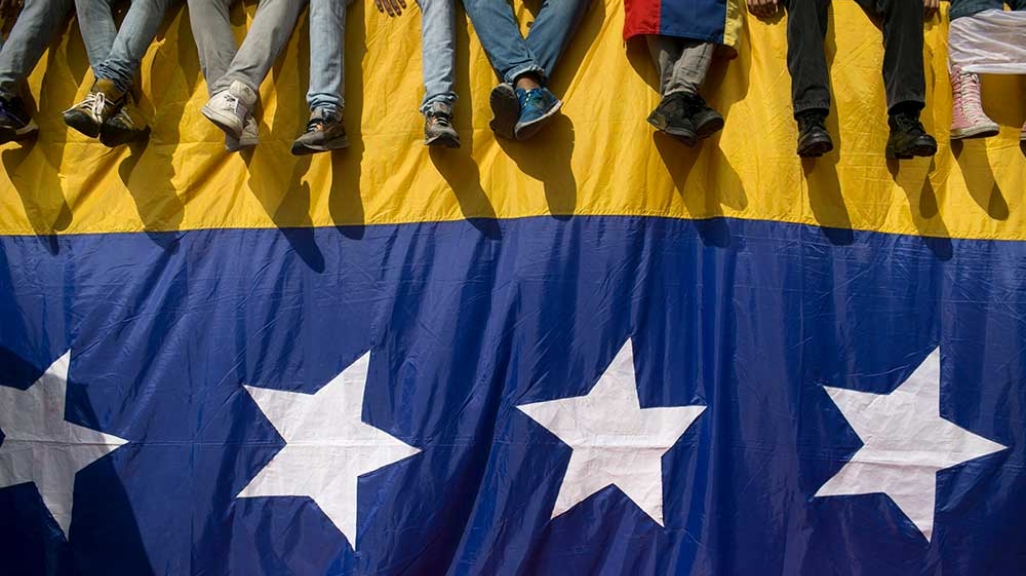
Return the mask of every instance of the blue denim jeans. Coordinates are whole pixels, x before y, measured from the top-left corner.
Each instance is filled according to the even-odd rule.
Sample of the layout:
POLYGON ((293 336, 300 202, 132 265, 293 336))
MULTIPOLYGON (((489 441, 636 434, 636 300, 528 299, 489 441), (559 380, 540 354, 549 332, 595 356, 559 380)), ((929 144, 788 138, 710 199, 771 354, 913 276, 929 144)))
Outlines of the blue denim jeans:
POLYGON ((201 67, 211 96, 228 89, 233 81, 239 81, 256 92, 290 37, 306 0, 260 0, 255 17, 240 48, 236 43, 230 20, 230 8, 237 0, 188 0, 191 26, 198 50, 201 67))
POLYGON ((112 8, 112 0, 75 0, 76 9, 80 28, 95 78, 111 80, 119 91, 126 92, 130 90, 143 56, 156 35, 167 10, 180 0, 133 0, 119 30, 115 23, 112 8))
POLYGON ((422 14, 422 62, 425 93, 420 110, 424 113, 433 103, 440 102, 451 106, 456 102, 454 65, 455 57, 455 0, 418 0, 422 14))
POLYGON ((6 42, 0 37, 0 96, 15 96, 19 91, 20 85, 35 66, 68 14, 73 0, 26 0, 6 42))
POLYGON ((332 113, 341 113, 344 106, 344 52, 345 20, 348 6, 353 0, 310 0, 309 18, 310 38, 310 77, 307 100, 310 110, 323 109, 332 113))
POLYGON ((1012 11, 1026 10, 1026 0, 952 0, 950 4, 949 17, 952 21, 957 18, 973 15, 986 10, 995 9, 1002 9, 1004 4, 1008 4, 1012 11))
POLYGON ((466 11, 488 56, 493 67, 505 82, 512 84, 518 76, 528 73, 537 73, 544 81, 551 74, 559 58, 564 51, 587 10, 591 0, 544 0, 527 38, 523 38, 511 6, 506 0, 463 0, 466 11))

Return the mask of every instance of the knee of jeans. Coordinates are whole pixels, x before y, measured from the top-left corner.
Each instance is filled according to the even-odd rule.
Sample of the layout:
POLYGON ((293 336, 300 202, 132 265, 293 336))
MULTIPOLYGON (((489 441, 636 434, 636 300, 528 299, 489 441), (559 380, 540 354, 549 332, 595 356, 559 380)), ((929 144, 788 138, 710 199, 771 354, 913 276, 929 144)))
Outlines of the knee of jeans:
POLYGON ((963 17, 972 16, 978 13, 989 9, 1002 7, 1000 2, 991 2, 975 0, 956 0, 950 3, 949 18, 952 20, 963 17))

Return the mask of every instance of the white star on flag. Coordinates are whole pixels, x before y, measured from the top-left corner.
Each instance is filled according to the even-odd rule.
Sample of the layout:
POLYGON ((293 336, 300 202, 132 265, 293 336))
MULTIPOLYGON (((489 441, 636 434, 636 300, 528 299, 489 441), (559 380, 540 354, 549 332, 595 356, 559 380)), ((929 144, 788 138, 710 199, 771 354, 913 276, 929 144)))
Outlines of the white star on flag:
POLYGON ((628 339, 611 364, 589 393, 584 396, 521 405, 517 407, 573 449, 552 513, 553 519, 611 484, 618 488, 659 525, 663 526, 663 490, 662 457, 705 410, 706 406, 690 406, 641 408, 638 396, 631 339, 628 339))
POLYGON ((380 430, 362 422, 363 403, 370 357, 368 352, 313 395, 246 386, 247 391, 284 440, 286 444, 240 493, 239 498, 274 497, 310 497, 355 548, 357 533, 357 490, 359 477, 421 452, 380 430))
POLYGON ((936 500, 936 472, 1006 449, 1006 447, 974 434, 940 416, 940 351, 937 347, 902 385, 889 394, 883 395, 830 387, 824 387, 863 443, 862 447, 841 470, 820 488, 815 497, 857 495, 880 493, 887 495, 929 541, 933 531, 936 500))
POLYGON ((129 441, 65 421, 65 407, 68 378, 71 356, 69 351, 53 363, 35 383, 25 391, 0 385, 0 429, 5 437, 0 445, 0 489, 26 483, 34 483, 45 505, 67 539, 72 519, 75 479, 78 472, 129 441))

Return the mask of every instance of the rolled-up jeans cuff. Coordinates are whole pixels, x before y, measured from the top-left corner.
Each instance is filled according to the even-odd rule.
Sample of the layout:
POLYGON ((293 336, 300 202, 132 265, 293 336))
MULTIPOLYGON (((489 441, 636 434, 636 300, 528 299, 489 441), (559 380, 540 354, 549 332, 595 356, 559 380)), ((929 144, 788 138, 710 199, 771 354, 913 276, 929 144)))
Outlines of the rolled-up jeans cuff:
POLYGON ((904 95, 897 97, 895 102, 889 102, 888 109, 889 113, 897 107, 903 105, 913 105, 920 111, 925 108, 925 100, 922 96, 913 94, 914 95, 904 95))
POLYGON ((544 69, 536 64, 533 63, 520 66, 513 69, 506 74, 504 78, 505 82, 511 85, 515 84, 515 80, 519 77, 527 73, 535 73, 541 78, 543 85, 546 78, 544 69))
POLYGON ((802 102, 793 104, 793 114, 795 118, 802 113, 813 110, 821 111, 826 114, 829 114, 830 106, 829 102, 802 102))
POLYGON ((434 103, 444 103, 451 107, 453 106, 458 98, 456 94, 452 93, 444 93, 428 96, 426 95, 419 109, 421 113, 425 113, 434 103))

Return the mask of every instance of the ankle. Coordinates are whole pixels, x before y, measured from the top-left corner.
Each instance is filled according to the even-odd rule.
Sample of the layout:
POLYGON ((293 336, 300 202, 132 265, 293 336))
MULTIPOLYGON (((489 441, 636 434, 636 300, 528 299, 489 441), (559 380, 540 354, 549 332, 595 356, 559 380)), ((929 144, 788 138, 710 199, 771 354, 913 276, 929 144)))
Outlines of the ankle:
POLYGON ((894 105, 888 112, 889 116, 893 118, 902 117, 918 121, 923 105, 917 102, 905 102, 894 105))
POLYGON ((530 72, 521 75, 516 78, 514 82, 515 88, 521 89, 528 91, 541 88, 542 86, 540 77, 534 73, 530 72))
POLYGON ((828 115, 828 111, 820 109, 807 109, 795 114, 795 119, 800 123, 812 121, 825 122, 828 115))

